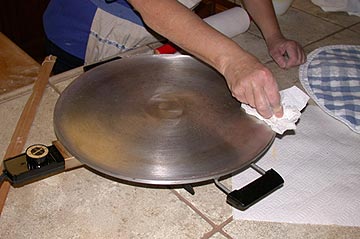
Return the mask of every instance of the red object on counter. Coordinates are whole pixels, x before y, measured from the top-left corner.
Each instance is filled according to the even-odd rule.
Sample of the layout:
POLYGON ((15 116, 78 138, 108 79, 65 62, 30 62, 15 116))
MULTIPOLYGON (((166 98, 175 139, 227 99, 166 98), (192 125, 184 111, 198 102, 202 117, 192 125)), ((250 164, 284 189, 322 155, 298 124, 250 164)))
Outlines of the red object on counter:
POLYGON ((159 47, 154 50, 155 54, 173 54, 177 52, 177 50, 171 43, 167 43, 159 47))

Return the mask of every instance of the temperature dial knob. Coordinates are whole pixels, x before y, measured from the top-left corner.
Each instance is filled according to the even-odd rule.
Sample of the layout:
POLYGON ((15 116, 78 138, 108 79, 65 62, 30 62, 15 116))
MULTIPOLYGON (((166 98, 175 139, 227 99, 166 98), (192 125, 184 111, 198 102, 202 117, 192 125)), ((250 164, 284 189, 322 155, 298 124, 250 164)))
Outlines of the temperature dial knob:
POLYGON ((28 162, 34 164, 34 163, 40 166, 40 165, 44 163, 49 153, 49 149, 44 145, 40 144, 36 144, 27 148, 25 152, 26 153, 26 157, 28 162))

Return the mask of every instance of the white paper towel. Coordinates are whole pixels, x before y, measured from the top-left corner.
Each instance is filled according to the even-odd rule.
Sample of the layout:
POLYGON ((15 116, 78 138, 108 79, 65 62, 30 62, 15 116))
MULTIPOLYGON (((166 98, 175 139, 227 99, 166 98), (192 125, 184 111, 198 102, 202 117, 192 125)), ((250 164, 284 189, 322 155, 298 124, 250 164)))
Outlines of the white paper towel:
POLYGON ((230 38, 231 38, 241 33, 243 33, 247 31, 250 25, 250 18, 247 12, 243 8, 239 7, 235 7, 203 19, 206 22, 211 26, 217 30, 230 38))
POLYGON ((328 12, 337 12, 342 11, 346 12, 350 15, 353 15, 360 16, 360 0, 311 0, 312 3, 321 7, 323 11, 328 12))
MULTIPOLYGON (((355 226, 360 226, 360 136, 349 129, 339 121, 329 116, 316 106, 309 106, 305 109, 295 134, 285 136, 280 139, 276 138, 270 149, 256 164, 265 169, 274 168, 285 180, 284 186, 245 211, 234 210, 233 215, 235 219, 308 224, 355 226)), ((260 176, 254 170, 248 169, 232 178, 233 189, 241 187, 260 176)))
POLYGON ((274 131, 279 134, 283 134, 286 130, 292 130, 296 129, 296 123, 299 119, 301 115, 301 111, 306 105, 309 99, 309 96, 295 86, 293 86, 280 92, 281 99, 281 103, 283 107, 284 113, 283 117, 279 118, 273 116, 268 119, 264 119, 255 109, 250 106, 246 104, 241 104, 241 106, 245 111, 245 112, 258 118, 268 124, 272 129, 274 131))

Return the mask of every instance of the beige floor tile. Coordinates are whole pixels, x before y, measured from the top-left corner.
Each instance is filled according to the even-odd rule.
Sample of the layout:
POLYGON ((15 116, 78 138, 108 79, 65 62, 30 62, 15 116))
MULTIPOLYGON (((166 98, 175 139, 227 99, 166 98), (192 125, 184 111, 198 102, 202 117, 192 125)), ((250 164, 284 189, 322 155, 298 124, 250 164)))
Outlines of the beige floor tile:
POLYGON ((58 93, 51 88, 47 88, 44 95, 42 100, 37 110, 37 113, 29 133, 28 139, 26 143, 27 146, 37 143, 46 145, 50 145, 56 138, 53 127, 53 113, 55 104, 58 98, 58 93))
POLYGON ((288 69, 283 69, 279 67, 278 66, 275 62, 271 62, 265 65, 272 71, 272 72, 278 83, 279 89, 282 90, 288 88, 292 86, 297 82, 299 78, 299 74, 298 71, 299 67, 295 67, 288 69))
POLYGON ((271 58, 267 52, 267 49, 265 41, 260 37, 249 33, 243 33, 234 37, 233 40, 238 43, 241 47, 255 56, 263 63, 267 62, 271 60, 271 58))
POLYGON ((335 239, 360 238, 360 232, 359 228, 353 227, 328 226, 314 225, 306 225, 294 224, 278 223, 264 222, 246 221, 234 220, 224 228, 224 231, 230 235, 234 238, 261 239, 277 239, 281 238, 302 239, 335 239))
POLYGON ((295 9, 291 9, 284 15, 279 17, 279 22, 282 31, 285 36, 289 38, 297 41, 304 46, 312 42, 316 41, 325 37, 341 29, 340 27, 334 24, 324 21, 320 20, 316 17, 307 14, 303 12, 299 11, 295 9))
POLYGON ((32 92, 33 85, 29 85, 22 87, 9 92, 4 94, 0 94, 0 104, 11 101, 11 100, 15 100, 15 99, 20 97, 25 96, 29 97, 31 92, 32 92))
POLYGON ((77 78, 75 77, 74 77, 58 83, 54 85, 54 86, 56 90, 59 94, 65 90, 71 83, 72 82, 77 78))
POLYGON ((211 239, 224 239, 229 238, 225 236, 220 233, 218 233, 214 234, 214 235, 209 238, 211 239))
MULTIPOLYGON (((330 23, 311 15, 296 9, 292 8, 287 11, 286 14, 278 17, 278 21, 281 29, 284 36, 290 39, 294 40, 298 42, 304 46, 308 44, 323 38, 336 32, 342 28, 340 26, 330 23)), ((248 32, 261 36, 261 34, 257 27, 252 25, 248 32)))
POLYGON ((59 94, 73 81, 79 76, 83 73, 83 67, 79 67, 72 70, 56 75, 50 78, 49 81, 53 89, 59 94))
POLYGON ((357 24, 349 28, 351 30, 356 32, 360 34, 360 23, 357 24))
POLYGON ((1 125, 0 138, 0 162, 2 162, 9 144, 20 116, 23 110, 23 108, 27 101, 29 96, 30 95, 26 94, 23 96, 19 96, 16 100, 8 101, 4 102, 0 104, 1 125))
POLYGON ((292 5, 292 7, 303 11, 320 18, 329 22, 331 22, 341 26, 347 27, 360 22, 360 18, 356 16, 351 16, 344 12, 327 12, 323 11, 320 7, 314 4, 309 0, 295 0, 292 5))
POLYGON ((305 47, 304 49, 307 54, 318 48, 330 45, 359 45, 360 43, 360 33, 349 30, 344 30, 337 33, 319 41, 311 44, 305 47))
MULTIPOLYGON (((207 217, 213 222, 218 225, 222 223, 232 216, 232 207, 226 203, 226 194, 221 191, 217 188, 215 184, 211 183, 210 184, 196 187, 194 187, 195 195, 190 195, 187 191, 183 190, 177 190, 181 195, 183 197, 203 213, 207 217)), ((231 189, 231 183, 229 179, 221 181, 225 186, 231 189)))
POLYGON ((54 176, 20 188, 11 189, 8 199, 0 220, 0 238, 7 238, 199 238, 204 234, 212 229, 210 225, 185 204, 180 201, 169 189, 155 189, 136 187, 106 179, 86 169, 82 168, 54 176))

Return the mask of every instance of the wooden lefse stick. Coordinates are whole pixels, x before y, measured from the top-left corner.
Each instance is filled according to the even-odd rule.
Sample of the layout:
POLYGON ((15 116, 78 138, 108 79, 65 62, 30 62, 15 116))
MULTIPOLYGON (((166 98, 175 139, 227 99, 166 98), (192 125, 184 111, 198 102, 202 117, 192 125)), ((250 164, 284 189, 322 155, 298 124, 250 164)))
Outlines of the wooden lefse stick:
MULTIPOLYGON (((25 105, 9 144, 7 150, 5 154, 4 159, 12 157, 17 155, 21 153, 24 147, 38 107, 40 103, 48 82, 51 72, 56 60, 56 57, 51 55, 46 57, 41 66, 39 72, 37 79, 34 84, 32 93, 25 105)), ((8 193, 10 189, 10 184, 8 181, 4 181, 0 186, 0 215, 1 215, 8 193)), ((3 169, 1 164, 0 169, 2 174, 3 169)))

